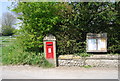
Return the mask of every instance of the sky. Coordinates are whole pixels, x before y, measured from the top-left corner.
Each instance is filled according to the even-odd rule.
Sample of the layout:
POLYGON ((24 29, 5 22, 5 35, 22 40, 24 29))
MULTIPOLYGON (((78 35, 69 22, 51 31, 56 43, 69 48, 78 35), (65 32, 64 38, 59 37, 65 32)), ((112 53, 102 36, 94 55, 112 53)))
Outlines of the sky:
POLYGON ((11 2, 0 2, 0 13, 1 11, 0 16, 1 17, 3 13, 8 12, 10 12, 7 7, 11 5, 11 2))

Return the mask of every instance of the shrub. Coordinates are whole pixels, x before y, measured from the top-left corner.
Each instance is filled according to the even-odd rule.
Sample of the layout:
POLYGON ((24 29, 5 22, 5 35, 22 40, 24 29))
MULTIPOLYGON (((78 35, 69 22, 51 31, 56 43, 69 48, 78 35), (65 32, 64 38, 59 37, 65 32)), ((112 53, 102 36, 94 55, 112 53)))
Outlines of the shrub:
POLYGON ((9 27, 10 26, 5 26, 2 30, 2 35, 5 36, 10 36, 14 34, 15 28, 9 27))
POLYGON ((57 41, 57 47, 58 45, 57 52, 57 53, 62 55, 67 54, 72 54, 81 53, 85 52, 85 42, 76 42, 76 40, 65 40, 65 38, 63 43, 63 40, 59 41, 57 41))
POLYGON ((120 51, 120 45, 113 45, 109 47, 108 50, 110 53, 117 53, 115 52, 119 53, 120 51))

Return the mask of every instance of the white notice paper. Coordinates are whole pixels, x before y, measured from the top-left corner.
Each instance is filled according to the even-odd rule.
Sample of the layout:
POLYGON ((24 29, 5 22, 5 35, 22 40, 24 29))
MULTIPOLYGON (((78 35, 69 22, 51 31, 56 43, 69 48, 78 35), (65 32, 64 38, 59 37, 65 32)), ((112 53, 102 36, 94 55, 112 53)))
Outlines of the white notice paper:
POLYGON ((104 39, 98 39, 98 50, 105 50, 106 48, 106 40, 104 39))
POLYGON ((96 39, 88 39, 87 44, 88 42, 88 50, 96 50, 96 39))

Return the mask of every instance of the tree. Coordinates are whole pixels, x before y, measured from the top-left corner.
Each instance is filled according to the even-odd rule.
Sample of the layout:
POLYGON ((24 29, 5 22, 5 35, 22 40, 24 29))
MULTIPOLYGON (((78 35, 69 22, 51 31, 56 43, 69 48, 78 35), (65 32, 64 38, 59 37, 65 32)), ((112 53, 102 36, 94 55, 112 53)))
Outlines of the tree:
POLYGON ((108 35, 108 52, 112 52, 111 51, 115 52, 119 52, 120 48, 119 46, 120 42, 119 36, 120 28, 119 18, 120 18, 119 14, 120 2, 110 3, 112 2, 99 2, 101 3, 95 2, 75 2, 71 3, 65 3, 68 5, 70 10, 66 10, 63 12, 61 12, 66 14, 62 14, 62 19, 60 23, 56 25, 59 27, 56 27, 61 29, 57 29, 58 31, 56 35, 58 36, 55 36, 59 39, 57 40, 58 48, 58 52, 61 54, 66 54, 84 52, 86 51, 86 42, 85 44, 86 38, 86 34, 89 33, 102 33, 106 32, 108 35))
POLYGON ((21 21, 22 19, 23 25, 21 27, 21 32, 23 33, 19 34, 22 36, 20 38, 24 41, 20 44, 24 44, 23 45, 27 51, 34 51, 38 52, 39 51, 43 51, 43 37, 48 34, 55 31, 55 27, 56 23, 58 23, 60 21, 59 18, 58 13, 61 9, 64 6, 60 6, 59 3, 51 2, 53 3, 49 2, 45 2, 47 3, 42 2, 38 3, 36 2, 30 3, 32 2, 22 2, 24 3, 19 2, 17 7, 12 10, 16 12, 16 13, 20 13, 22 14, 18 17, 21 21))
POLYGON ((15 28, 13 27, 14 23, 15 25, 16 19, 11 13, 7 12, 3 14, 2 21, 2 34, 6 36, 9 36, 14 34, 14 32, 15 28))
POLYGON ((2 23, 2 19, 0 19, 0 37, 2 32, 2 26, 1 28, 2 23))
POLYGON ((92 33, 100 33, 107 32, 108 34, 108 46, 110 46, 117 45, 117 49, 120 42, 118 39, 119 39, 119 33, 115 34, 111 33, 111 31, 119 31, 116 29, 119 29, 119 22, 118 24, 119 18, 118 14, 119 7, 116 8, 116 6, 120 3, 116 2, 116 3, 103 2, 97 3, 99 2, 81 2, 63 3, 49 2, 43 3, 45 2, 35 3, 37 2, 32 3, 28 2, 23 2, 25 3, 18 3, 18 6, 13 9, 16 13, 20 13, 19 20, 20 18, 23 22, 23 24, 21 27, 21 36, 20 38, 24 41, 20 44, 24 44, 23 45, 27 51, 43 51, 43 37, 48 34, 52 34, 56 36, 57 40, 57 53, 62 54, 67 54, 74 53, 85 52, 86 34, 87 33, 91 32, 92 33), (111 41, 113 41, 113 44, 111 44, 111 41))
POLYGON ((85 37, 86 33, 102 33, 106 32, 108 36, 108 50, 109 52, 113 50, 117 50, 115 51, 118 52, 120 47, 119 48, 120 41, 119 37, 120 27, 119 27, 120 25, 119 20, 120 16, 119 14, 120 2, 114 2, 116 3, 108 2, 99 2, 101 3, 95 2, 86 2, 82 3, 72 3, 75 13, 74 20, 73 20, 76 27, 78 27, 78 30, 81 30, 82 34, 81 32, 81 38, 84 42, 86 39, 85 37))

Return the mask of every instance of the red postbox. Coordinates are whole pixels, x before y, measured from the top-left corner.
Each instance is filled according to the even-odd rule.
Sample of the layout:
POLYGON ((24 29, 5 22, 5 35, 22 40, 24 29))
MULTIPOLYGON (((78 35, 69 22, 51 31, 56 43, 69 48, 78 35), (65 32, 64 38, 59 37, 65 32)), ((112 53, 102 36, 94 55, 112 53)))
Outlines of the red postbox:
POLYGON ((53 48, 54 50, 53 46, 53 42, 46 42, 46 58, 49 59, 54 59, 54 55, 53 48))
POLYGON ((45 36, 43 40, 44 45, 44 49, 45 59, 56 66, 57 65, 56 62, 56 40, 55 36, 54 36, 50 34, 50 35, 45 36))

